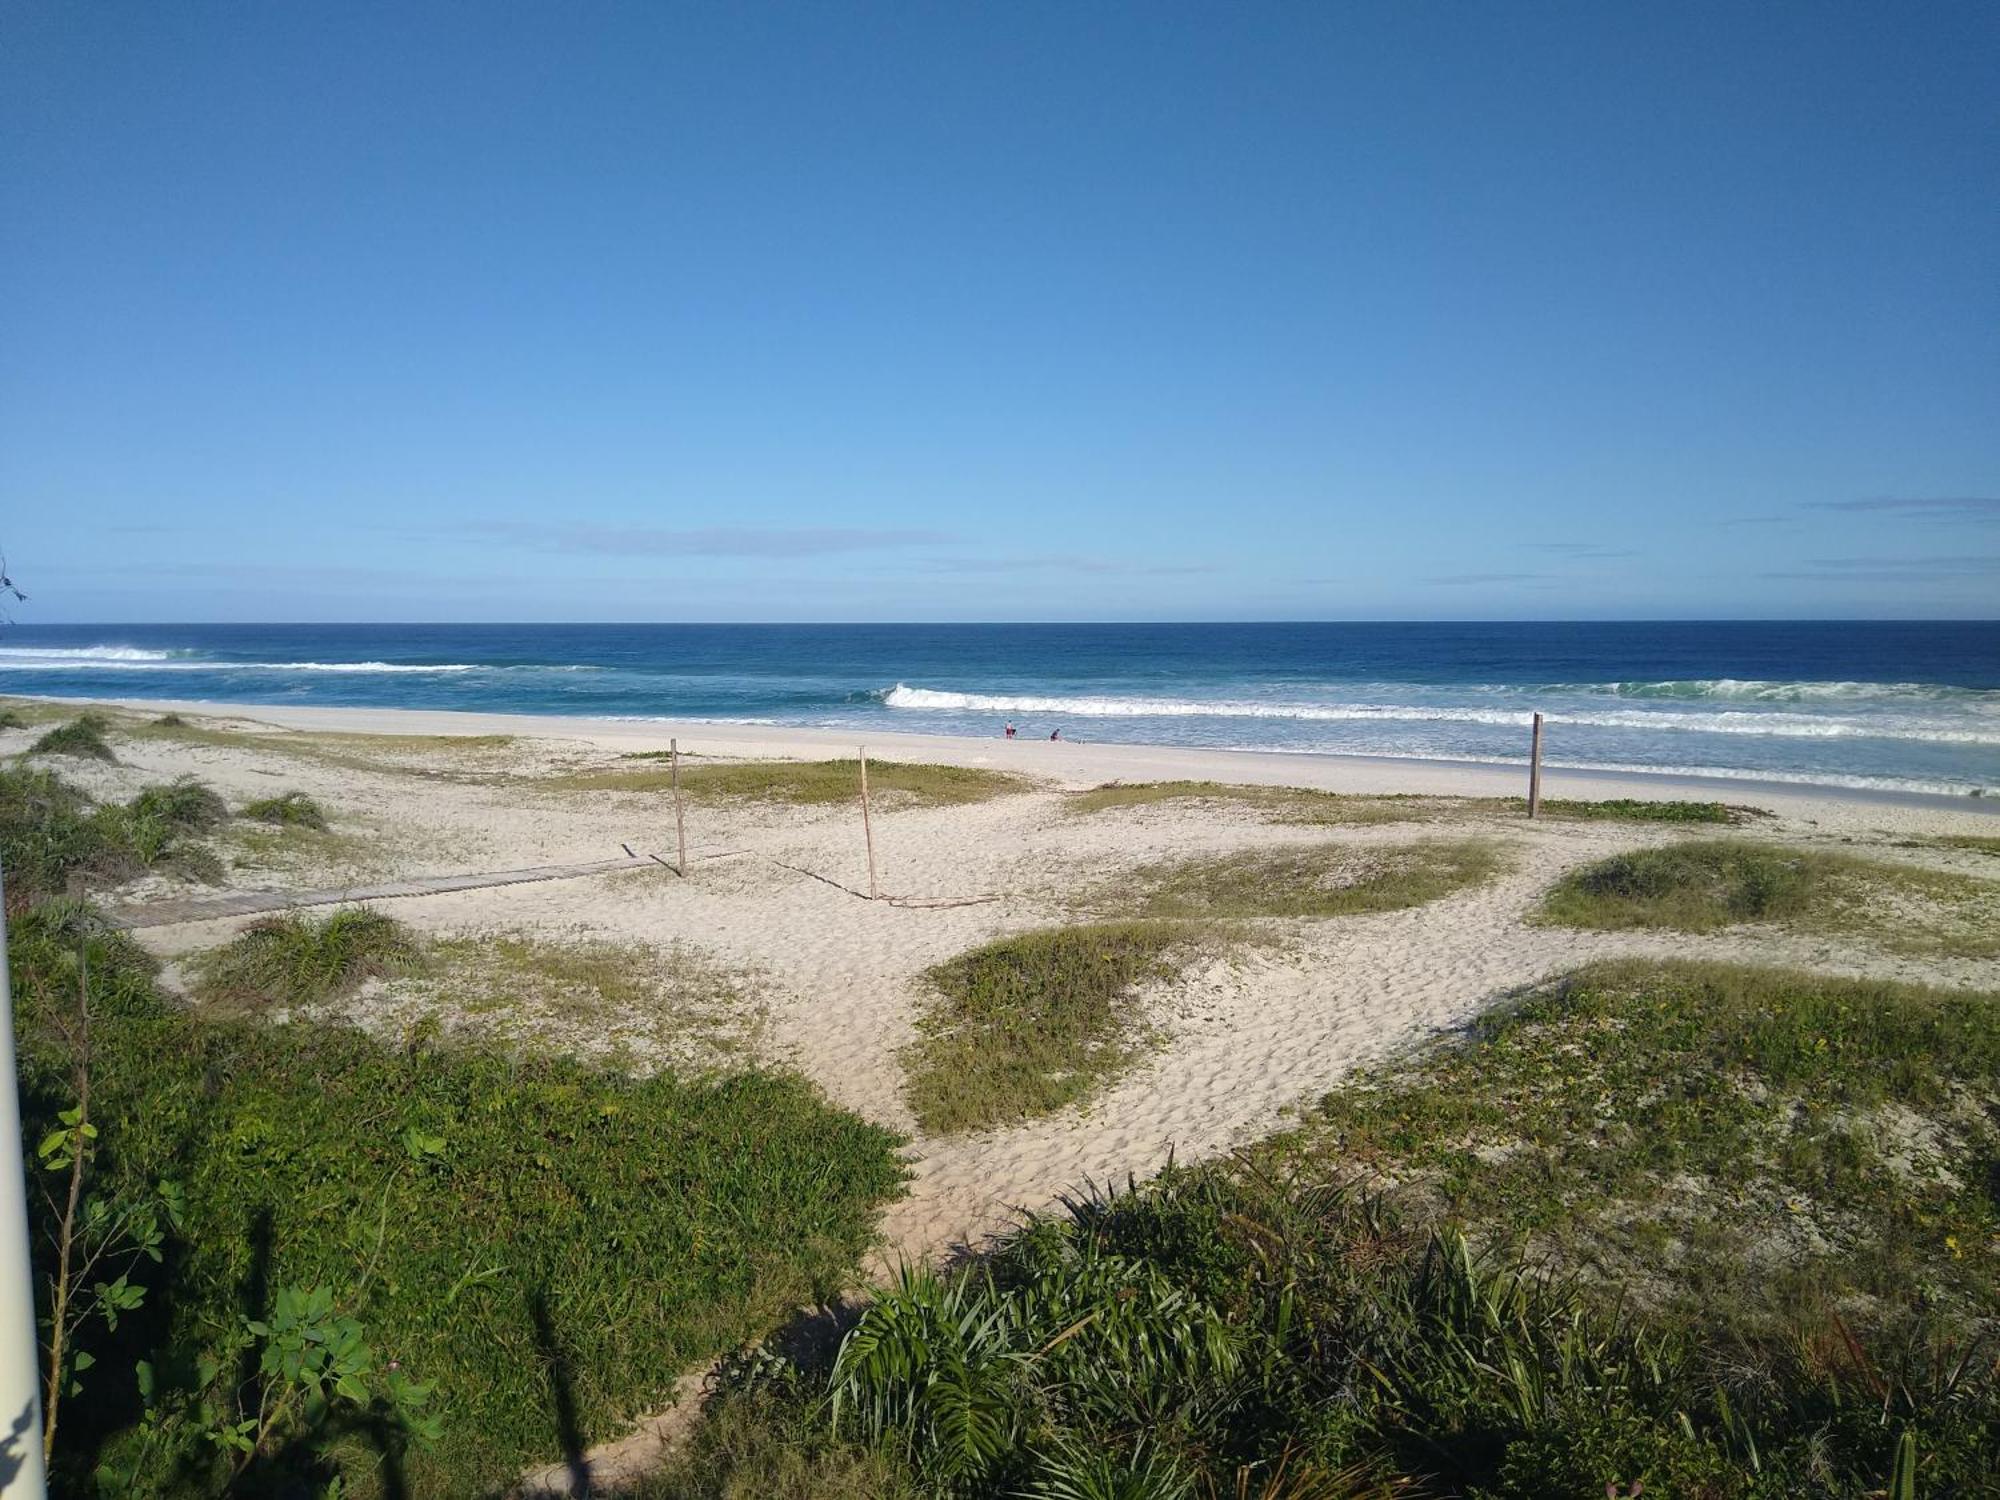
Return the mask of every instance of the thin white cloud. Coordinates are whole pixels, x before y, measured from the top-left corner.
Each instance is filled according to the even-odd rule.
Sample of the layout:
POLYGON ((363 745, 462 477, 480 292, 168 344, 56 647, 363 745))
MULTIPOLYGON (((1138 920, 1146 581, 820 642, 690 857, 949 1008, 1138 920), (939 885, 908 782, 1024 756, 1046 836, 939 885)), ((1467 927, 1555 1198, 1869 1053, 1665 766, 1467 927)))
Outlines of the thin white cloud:
POLYGON ((681 529, 610 525, 583 522, 556 524, 498 521, 479 523, 465 529, 471 534, 544 551, 593 555, 794 558, 952 544, 960 539, 955 534, 931 529, 886 529, 839 527, 714 527, 681 529))

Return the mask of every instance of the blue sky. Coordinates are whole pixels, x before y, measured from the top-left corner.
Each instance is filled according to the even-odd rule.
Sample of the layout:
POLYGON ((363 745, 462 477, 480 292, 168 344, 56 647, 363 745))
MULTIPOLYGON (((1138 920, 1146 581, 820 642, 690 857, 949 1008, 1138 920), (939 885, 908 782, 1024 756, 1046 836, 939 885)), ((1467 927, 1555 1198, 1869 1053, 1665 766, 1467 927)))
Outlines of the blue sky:
POLYGON ((0 544, 30 597, 17 621, 237 619, 924 619, 1995 616, 2000 588, 2000 6, 1978 3, 1277 5, 5 4, 0 24, 0 544))

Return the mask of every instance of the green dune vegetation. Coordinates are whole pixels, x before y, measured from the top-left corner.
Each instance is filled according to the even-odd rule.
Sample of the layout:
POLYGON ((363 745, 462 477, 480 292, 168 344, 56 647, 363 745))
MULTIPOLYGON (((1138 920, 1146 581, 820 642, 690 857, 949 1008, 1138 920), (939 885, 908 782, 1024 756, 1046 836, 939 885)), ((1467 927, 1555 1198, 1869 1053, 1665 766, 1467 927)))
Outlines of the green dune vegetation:
POLYGON ((106 738, 109 723, 101 714, 85 713, 78 717, 46 732, 35 741, 29 753, 41 755, 60 755, 111 762, 116 758, 106 738))
POLYGON ((2000 856, 2000 836, 1970 835, 1938 835, 1922 841, 1918 846, 1979 853, 2000 856))
POLYGON ((162 870, 193 879, 213 879, 220 871, 219 859, 203 839, 227 812, 214 792, 188 779, 147 787, 128 803, 98 803, 50 771, 17 762, 0 768, 0 846, 6 850, 6 879, 17 900, 63 893, 72 885, 112 886, 152 870, 162 870))
POLYGON ((937 1000, 918 1023, 919 1039, 903 1052, 907 1099, 923 1128, 934 1135, 974 1130, 1054 1111, 1085 1097, 1129 1067, 1158 1040, 1136 1002, 1143 985, 1169 980, 1203 951, 1205 933, 1190 924, 1128 922, 1069 926, 1032 932, 990 943, 930 969, 925 977, 937 1000))
POLYGON ((1333 917, 1421 905, 1490 879, 1507 866, 1505 851, 1484 840, 1425 840, 1375 847, 1324 844, 1166 862, 1125 873, 1086 899, 1122 918, 1034 931, 992 942, 926 971, 933 1002, 917 1024, 919 1038, 902 1052, 906 1098, 925 1131, 944 1135, 1044 1115, 1080 1101, 1123 1073, 1163 1039, 1142 1010, 1144 987, 1172 981, 1194 963, 1252 938, 1243 919, 1333 917))
POLYGON ((161 989, 149 956, 63 891, 136 858, 133 825, 197 824, 215 815, 210 801, 175 786, 128 806, 96 807, 43 771, 0 772, 0 856, 9 877, 9 947, 31 1175, 38 1286, 60 1369, 54 1468, 60 1493, 147 1496, 467 1496, 501 1492, 524 1468, 612 1436, 669 1393, 675 1378, 856 1281, 880 1205, 901 1190, 894 1136, 831 1107, 798 1076, 749 1066, 638 1078, 546 1054, 532 1059, 421 1038, 388 1047, 347 1026, 255 1020, 256 1003, 324 993, 401 964, 409 936, 365 912, 261 924, 198 969, 239 1004, 191 1009, 161 989), (77 1218, 61 1212, 72 1179, 79 1187, 77 1218), (68 1258, 56 1249, 64 1221, 75 1231, 68 1258))
MULTIPOLYGON (((1584 800, 1574 799, 1543 799, 1539 805, 1539 815, 1557 820, 1630 822, 1703 825, 1736 825, 1772 816, 1767 810, 1752 806, 1706 801, 1625 799, 1584 800)), ((1501 799, 1498 805, 1510 812, 1526 813, 1527 803, 1525 798, 1501 799)))
MULTIPOLYGON (((1116 809, 1178 803, 1202 803, 1253 810, 1267 823, 1312 826, 1357 826, 1402 822, 1425 822, 1501 814, 1525 815, 1528 806, 1524 798, 1485 798, 1402 794, 1380 795, 1335 793, 1308 789, 1184 780, 1142 783, 1110 783, 1068 796, 1066 804, 1072 813, 1087 815, 1116 809)), ((1598 800, 1543 799, 1540 814, 1555 820, 1732 825, 1771 815, 1759 808, 1708 801, 1617 799, 1598 800)))
POLYGON ((326 814, 318 802, 307 794, 294 790, 273 797, 254 800, 244 806, 243 816, 252 821, 282 827, 298 827, 324 832, 328 826, 326 814))
POLYGON ((1617 855, 1571 872, 1549 892, 1541 908, 1541 920, 1562 925, 1603 929, 1654 928, 1703 933, 1742 923, 1773 923, 1796 931, 1857 936, 1901 952, 1961 957, 2000 955, 2000 886, 1988 880, 1837 853, 1740 840, 1693 841, 1617 855))
MULTIPOLYGON (((683 796, 696 801, 761 801, 801 807, 859 801, 860 761, 839 759, 815 762, 766 761, 682 763, 679 774, 683 796)), ((871 800, 890 807, 958 806, 1031 789, 1028 778, 990 770, 945 765, 871 760, 868 767, 871 800)), ((615 768, 571 772, 536 784, 552 790, 657 792, 671 789, 672 768, 656 764, 641 768, 615 768)))
POLYGON ((1202 803, 1252 810, 1268 823, 1313 826, 1350 826, 1428 820, 1447 814, 1459 799, 1402 795, 1378 796, 1334 793, 1298 788, 1180 780, 1137 783, 1113 782, 1068 796, 1066 806, 1073 814, 1088 815, 1119 809, 1167 804, 1202 803))
POLYGON ((1508 867, 1506 852, 1491 840, 1432 840, 1386 845, 1321 844, 1274 848, 1157 863, 1126 874, 1097 895, 1099 900, 1125 906, 1136 916, 1150 918, 1322 918, 1395 910, 1425 904, 1489 880, 1508 867))
POLYGON ((1228 1159, 1082 1198, 955 1270, 910 1270, 870 1306, 829 1366, 764 1358, 722 1393, 690 1449, 641 1492, 652 1500, 778 1495, 798 1500, 910 1497, 1600 1497, 1968 1496, 1988 1493, 2000 1437, 2000 997, 1715 965, 1623 963, 1595 966, 1537 988, 1469 1030, 1336 1090, 1287 1134, 1228 1159))
POLYGON ((317 918, 292 913, 260 918, 230 943, 197 956, 190 964, 194 996, 206 1005, 253 1013, 274 1008, 309 1005, 349 993, 369 979, 412 973, 422 962, 422 945, 402 923, 367 907, 351 907, 317 918))

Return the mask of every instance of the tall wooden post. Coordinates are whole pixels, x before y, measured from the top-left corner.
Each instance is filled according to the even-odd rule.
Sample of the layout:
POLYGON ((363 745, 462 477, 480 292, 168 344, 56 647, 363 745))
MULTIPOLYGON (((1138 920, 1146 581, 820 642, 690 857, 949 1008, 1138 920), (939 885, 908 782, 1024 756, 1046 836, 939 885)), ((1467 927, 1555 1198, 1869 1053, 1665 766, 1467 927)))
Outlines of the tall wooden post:
POLYGON ((687 861, 683 805, 679 773, 678 738, 670 740, 670 750, 672 789, 676 823, 678 857, 677 872, 684 879, 687 873, 687 861))
POLYGON ((1538 817, 1540 801, 1541 765, 1543 734, 1543 713, 1537 712, 1533 714, 1530 777, 1528 801, 1528 816, 1532 819, 1538 817))
POLYGON ((879 899, 875 851, 872 836, 866 753, 864 745, 859 751, 861 797, 869 876, 870 899, 879 899))

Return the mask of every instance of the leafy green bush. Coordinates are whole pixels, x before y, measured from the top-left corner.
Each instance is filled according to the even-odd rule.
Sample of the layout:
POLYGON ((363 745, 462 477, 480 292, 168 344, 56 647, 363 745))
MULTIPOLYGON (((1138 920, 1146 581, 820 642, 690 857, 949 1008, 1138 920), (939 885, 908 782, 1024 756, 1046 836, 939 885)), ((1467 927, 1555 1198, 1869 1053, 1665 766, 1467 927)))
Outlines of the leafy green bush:
POLYGON ((329 822, 321 806, 308 794, 294 790, 274 797, 255 800, 245 806, 243 816, 251 820, 272 825, 303 827, 324 832, 329 822))
MULTIPOLYGON (((349 1497, 475 1495, 502 1488, 525 1467, 608 1437, 665 1396, 677 1375, 852 1282, 877 1209, 901 1180, 891 1135, 830 1107, 800 1078, 752 1071, 721 1079, 622 1078, 557 1060, 516 1061, 428 1047, 388 1049, 349 1029, 210 1020, 169 1003, 155 987, 149 957, 73 903, 42 902, 12 925, 25 1121, 37 1139, 69 1104, 71 1061, 60 1019, 75 1005, 79 946, 87 950, 94 1028, 92 1099, 106 1193, 178 1184, 183 1219, 140 1312, 88 1345, 87 1399, 69 1403, 56 1464, 70 1493, 88 1493, 94 1464, 140 1472, 136 1495, 215 1494, 214 1467, 184 1473, 145 1462, 148 1433, 130 1373, 138 1359, 197 1381, 196 1355, 209 1358, 211 1391, 230 1390, 245 1312, 273 1329, 287 1315, 262 1288, 348 1288, 352 1302, 320 1320, 338 1342, 350 1316, 397 1371, 434 1387, 427 1408, 441 1426, 434 1448, 407 1447, 384 1408, 245 1472, 232 1494, 321 1493, 337 1471, 349 1497)), ((306 1290, 292 1320, 319 1317, 306 1290)))
POLYGON ((115 762, 115 756, 105 736, 109 723, 103 716, 95 713, 85 713, 78 718, 45 733, 32 745, 30 754, 60 754, 109 762, 115 762))
POLYGON ((405 925, 369 907, 344 908, 318 920, 294 913, 260 919, 229 943, 196 957, 190 964, 197 996, 206 1002, 244 1008, 291 1007, 307 1005, 349 993, 369 979, 414 971, 423 961, 422 945, 405 925))

